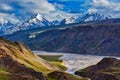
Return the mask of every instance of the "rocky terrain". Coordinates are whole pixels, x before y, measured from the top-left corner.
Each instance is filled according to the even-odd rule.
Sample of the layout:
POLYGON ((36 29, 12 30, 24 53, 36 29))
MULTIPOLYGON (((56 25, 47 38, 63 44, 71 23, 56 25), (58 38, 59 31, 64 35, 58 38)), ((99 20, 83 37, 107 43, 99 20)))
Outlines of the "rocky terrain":
POLYGON ((83 77, 88 77, 92 80, 120 80, 120 60, 119 59, 111 58, 105 58, 103 59, 98 63, 97 64, 86 68, 82 70, 76 71, 75 74, 76 74, 83 77))

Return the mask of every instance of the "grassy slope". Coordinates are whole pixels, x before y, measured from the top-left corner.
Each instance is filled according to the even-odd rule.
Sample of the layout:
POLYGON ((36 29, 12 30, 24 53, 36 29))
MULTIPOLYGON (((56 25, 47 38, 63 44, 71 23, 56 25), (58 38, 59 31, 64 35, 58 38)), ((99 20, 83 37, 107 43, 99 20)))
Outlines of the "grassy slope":
POLYGON ((11 80, 9 74, 11 73, 9 71, 2 67, 0 67, 0 80, 11 80))
MULTIPOLYGON (((27 47, 20 43, 15 43, 8 41, 0 40, 0 49, 4 51, 4 54, 2 53, 0 54, 4 56, 4 55, 8 55, 14 60, 15 60, 29 68, 31 68, 39 72, 41 72, 45 75, 47 76, 47 75, 54 72, 55 71, 60 71, 58 72, 63 71, 58 67, 66 68, 61 65, 62 61, 57 59, 59 58, 58 57, 60 56, 50 58, 49 60, 47 57, 48 61, 43 59, 36 55, 32 53, 32 51, 27 48, 27 47)), ((1 80, 10 80, 8 71, 3 68, 1 68, 0 71, 1 72, 0 77, 1 80)), ((62 76, 66 75, 68 78, 70 74, 67 75, 67 73, 61 72, 65 74, 61 74, 62 76)), ((55 78, 48 76, 49 77, 48 80, 54 80, 54 79, 55 78)), ((75 78, 75 76, 71 76, 74 78, 75 78)), ((59 79, 55 79, 56 80, 57 80, 59 79)))
POLYGON ((64 72, 67 68, 66 67, 62 65, 62 63, 63 61, 59 59, 62 55, 39 55, 40 57, 46 60, 50 63, 56 65, 62 69, 64 72))
POLYGON ((12 59, 15 60, 29 68, 31 68, 39 72, 41 72, 46 75, 46 74, 57 70, 61 70, 59 67, 53 64, 52 64, 36 55, 32 53, 32 51, 27 47, 21 43, 16 42, 16 43, 6 40, 4 40, 0 38, 0 49, 4 50, 7 55, 11 56, 12 59))

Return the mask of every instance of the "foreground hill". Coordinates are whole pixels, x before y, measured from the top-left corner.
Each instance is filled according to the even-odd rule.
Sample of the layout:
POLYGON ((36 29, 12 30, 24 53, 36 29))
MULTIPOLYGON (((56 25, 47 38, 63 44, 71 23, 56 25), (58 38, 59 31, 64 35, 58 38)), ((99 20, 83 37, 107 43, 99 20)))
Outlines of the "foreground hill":
POLYGON ((12 42, 2 38, 0 38, 0 44, 1 56, 4 56, 2 55, 8 56, 15 60, 16 60, 20 63, 25 65, 26 66, 30 68, 32 68, 38 71, 47 70, 45 71, 49 70, 47 71, 52 70, 59 70, 59 68, 51 64, 50 64, 46 61, 36 55, 31 52, 32 51, 28 49, 30 48, 27 48, 24 44, 17 42, 12 42), (39 66, 40 65, 42 66, 39 66))
POLYGON ((51 64, 39 57, 35 55, 24 45, 22 43, 14 42, 9 41, 2 38, 0 38, 0 74, 1 78, 0 79, 3 80, 7 80, 5 79, 9 80, 10 79, 14 80, 12 79, 19 80, 45 80, 47 79, 43 76, 43 72, 44 74, 48 71, 53 71, 58 70, 60 69, 56 66, 51 64), (4 76, 6 77, 1 77, 4 76))
POLYGON ((113 58, 105 58, 102 60, 97 64, 89 67, 82 70, 76 71, 75 74, 76 74, 83 77, 88 77, 92 80, 120 80, 120 60, 113 58))
POLYGON ((70 74, 64 72, 62 69, 63 67, 59 63, 60 67, 56 65, 58 64, 53 63, 55 64, 49 62, 34 54, 33 54, 31 50, 23 44, 18 42, 12 42, 3 38, 0 38, 0 80, 59 80, 57 79, 64 80, 68 80, 70 77, 70 80, 87 80, 85 79, 78 78, 70 74), (55 73, 59 75, 57 75, 53 74, 55 73), (62 74, 59 74, 60 73, 62 74))

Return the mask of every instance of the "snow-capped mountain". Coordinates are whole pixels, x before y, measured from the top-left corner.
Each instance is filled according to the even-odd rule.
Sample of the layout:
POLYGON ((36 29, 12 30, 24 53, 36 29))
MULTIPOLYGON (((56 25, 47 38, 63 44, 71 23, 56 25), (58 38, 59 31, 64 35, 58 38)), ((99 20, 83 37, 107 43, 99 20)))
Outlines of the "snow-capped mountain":
MULTIPOLYGON (((64 19, 60 21, 56 20, 52 21, 50 21, 46 18, 42 16, 42 15, 38 13, 38 14, 33 15, 30 19, 21 23, 14 25, 13 25, 10 27, 9 27, 2 32, 5 34, 10 34, 17 31, 31 29, 42 27, 45 27, 46 25, 46 27, 54 25, 58 25, 65 24, 65 20, 64 19)), ((0 25, 2 28, 3 29, 6 27, 3 27, 0 25)))
POLYGON ((0 23, 0 34, 1 34, 5 33, 3 32, 11 28, 14 24, 8 21, 9 20, 4 20, 4 21, 0 23))
POLYGON ((35 28, 46 26, 50 26, 51 25, 49 21, 41 15, 38 13, 39 14, 35 14, 35 15, 30 18, 32 19, 28 19, 30 20, 24 22, 24 23, 21 24, 20 29, 23 30, 35 28))
POLYGON ((38 24, 42 26, 44 26, 48 25, 49 27, 50 24, 48 20, 43 17, 43 16, 38 13, 39 14, 37 14, 32 18, 29 20, 28 21, 29 24, 38 24))
POLYGON ((103 15, 96 13, 88 13, 82 16, 78 16, 74 21, 75 23, 84 22, 93 21, 97 21, 109 19, 113 18, 109 15, 103 15))
POLYGON ((72 16, 73 17, 63 19, 63 20, 65 23, 66 24, 75 23, 79 23, 93 21, 98 21, 102 20, 111 19, 113 18, 109 15, 103 15, 96 13, 89 13, 85 14, 81 16, 82 15, 72 16))
POLYGON ((32 17, 26 21, 24 21, 18 24, 13 24, 11 23, 7 20, 4 21, 4 23, 0 23, 0 35, 1 33, 6 34, 10 34, 14 32, 24 30, 36 28, 41 27, 45 27, 45 26, 47 27, 56 25, 60 25, 74 23, 79 23, 93 21, 98 21, 102 20, 111 19, 112 17, 108 15, 101 15, 97 13, 88 13, 82 16, 73 16, 69 18, 66 18, 60 21, 58 20, 49 21, 48 19, 44 17, 40 14, 39 13, 34 15, 32 17))
POLYGON ((77 18, 75 15, 74 17, 66 18, 66 24, 73 23, 75 23, 75 21, 77 18))
POLYGON ((52 25, 60 25, 60 21, 56 20, 52 21, 49 23, 52 25))

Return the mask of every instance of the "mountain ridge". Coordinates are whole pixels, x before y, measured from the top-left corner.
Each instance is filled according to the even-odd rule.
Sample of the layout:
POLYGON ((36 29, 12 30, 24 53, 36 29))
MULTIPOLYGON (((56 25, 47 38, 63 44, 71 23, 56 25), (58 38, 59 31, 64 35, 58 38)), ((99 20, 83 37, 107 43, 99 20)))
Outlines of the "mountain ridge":
POLYGON ((28 32, 24 31, 26 32, 24 34, 20 33, 19 32, 13 35, 9 35, 5 37, 7 38, 14 41, 17 40, 23 42, 28 45, 31 49, 35 50, 52 51, 73 53, 86 54, 97 55, 114 56, 120 56, 119 51, 120 53, 120 50, 118 46, 120 45, 119 28, 119 17, 118 19, 114 19, 99 21, 95 23, 89 23, 79 24, 75 24, 70 27, 64 28, 58 28, 42 31, 39 32, 39 30, 34 32, 35 31, 28 32), (33 35, 35 37, 29 38, 29 36, 31 36, 33 35), (17 36, 18 35, 23 38, 22 39, 17 36), (106 24, 110 22, 112 23, 108 24, 106 24), (37 48, 36 46, 37 44, 37 48), (99 23, 101 24, 98 24, 99 23), (22 35, 19 35, 20 34, 22 35))
POLYGON ((68 18, 65 18, 60 21, 58 20, 49 21, 47 18, 42 15, 38 13, 38 14, 33 15, 31 18, 26 21, 21 22, 17 24, 13 24, 8 21, 10 23, 6 25, 6 23, 4 24, 3 22, 3 27, 1 24, 1 30, 0 28, 1 34, 2 35, 11 34, 18 31, 30 29, 44 27, 48 27, 57 25, 61 25, 75 23, 82 23, 92 21, 99 21, 113 18, 111 16, 101 15, 97 13, 88 13, 82 16, 76 16, 68 18))

